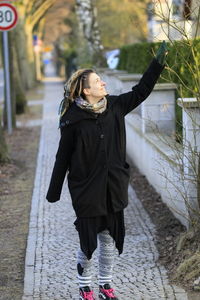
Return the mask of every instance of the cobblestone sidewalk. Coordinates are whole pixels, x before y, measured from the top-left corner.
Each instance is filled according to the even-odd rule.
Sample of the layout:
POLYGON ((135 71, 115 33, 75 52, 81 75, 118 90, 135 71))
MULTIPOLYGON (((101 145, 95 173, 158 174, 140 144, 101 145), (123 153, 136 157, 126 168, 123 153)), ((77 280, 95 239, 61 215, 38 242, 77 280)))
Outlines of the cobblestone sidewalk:
MULTIPOLYGON (((59 103, 62 98, 63 84, 58 81, 49 81, 45 83, 45 94, 41 135, 33 195, 32 200, 32 208, 30 218, 30 224, 26 256, 25 269, 24 294, 23 300, 39 299, 44 300, 50 300, 71 299, 78 300, 78 292, 76 274, 76 252, 79 245, 78 240, 78 236, 73 224, 75 217, 71 204, 70 196, 66 184, 64 185, 61 200, 53 204, 48 203, 45 199, 46 194, 54 161, 59 139, 58 118, 57 112, 59 103)), ((126 230, 126 235, 124 248, 124 252, 120 257, 116 254, 114 273, 114 284, 120 300, 159 300, 163 299, 178 300, 184 300, 188 299, 184 290, 170 284, 168 280, 165 268, 157 263, 158 253, 154 241, 155 229, 148 215, 144 209, 141 203, 137 198, 134 191, 130 186, 129 191, 129 205, 125 212, 126 230)), ((94 288, 97 293, 97 260, 94 256, 94 288)))

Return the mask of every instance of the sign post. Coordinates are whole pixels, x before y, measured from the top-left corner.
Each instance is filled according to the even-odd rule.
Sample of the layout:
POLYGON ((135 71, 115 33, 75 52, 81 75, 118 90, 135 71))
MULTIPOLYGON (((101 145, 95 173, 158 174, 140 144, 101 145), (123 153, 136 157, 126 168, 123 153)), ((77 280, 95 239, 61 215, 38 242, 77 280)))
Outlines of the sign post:
POLYGON ((6 99, 7 119, 8 133, 12 135, 12 110, 11 101, 10 84, 10 80, 9 59, 9 52, 8 35, 8 31, 15 27, 16 26, 18 17, 16 9, 14 6, 8 3, 0 3, 0 31, 3 31, 3 43, 4 63, 5 84, 6 95, 6 99))

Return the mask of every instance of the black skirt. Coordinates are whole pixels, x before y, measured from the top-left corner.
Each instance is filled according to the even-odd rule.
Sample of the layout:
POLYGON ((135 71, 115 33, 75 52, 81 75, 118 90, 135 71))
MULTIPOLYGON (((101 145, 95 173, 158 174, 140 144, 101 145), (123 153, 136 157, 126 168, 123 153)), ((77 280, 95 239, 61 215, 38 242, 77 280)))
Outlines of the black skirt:
POLYGON ((123 247, 125 234, 124 217, 124 211, 122 210, 116 213, 110 212, 105 216, 94 217, 88 218, 82 218, 78 217, 74 223, 79 234, 80 244, 81 249, 88 259, 91 259, 92 255, 94 251, 97 247, 97 234, 105 230, 108 230, 112 238, 114 239, 116 248, 117 248, 120 255, 123 251, 123 247))

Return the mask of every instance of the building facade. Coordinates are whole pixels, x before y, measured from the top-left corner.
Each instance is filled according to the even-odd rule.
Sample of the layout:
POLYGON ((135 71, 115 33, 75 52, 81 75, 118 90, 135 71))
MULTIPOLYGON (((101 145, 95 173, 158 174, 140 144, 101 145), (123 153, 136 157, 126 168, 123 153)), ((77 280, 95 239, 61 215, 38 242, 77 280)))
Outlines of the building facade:
POLYGON ((149 41, 170 40, 179 40, 185 38, 193 38, 196 36, 200 36, 200 24, 199 15, 200 5, 199 0, 154 0, 149 3, 147 8, 148 16, 148 30, 149 28, 148 39, 149 41))

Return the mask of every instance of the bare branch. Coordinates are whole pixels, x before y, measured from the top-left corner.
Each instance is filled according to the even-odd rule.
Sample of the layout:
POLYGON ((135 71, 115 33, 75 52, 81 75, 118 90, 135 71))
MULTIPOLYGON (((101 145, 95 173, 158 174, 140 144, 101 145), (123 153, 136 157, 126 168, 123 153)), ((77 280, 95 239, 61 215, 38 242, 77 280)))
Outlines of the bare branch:
POLYGON ((27 17, 27 23, 29 23, 29 25, 33 28, 45 14, 50 7, 57 1, 55 0, 45 0, 47 1, 43 1, 41 5, 39 6, 37 10, 34 11, 34 13, 27 17))

